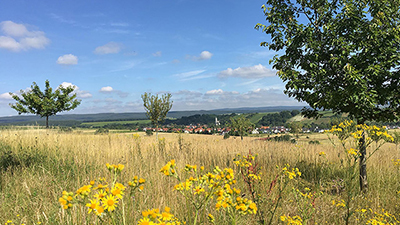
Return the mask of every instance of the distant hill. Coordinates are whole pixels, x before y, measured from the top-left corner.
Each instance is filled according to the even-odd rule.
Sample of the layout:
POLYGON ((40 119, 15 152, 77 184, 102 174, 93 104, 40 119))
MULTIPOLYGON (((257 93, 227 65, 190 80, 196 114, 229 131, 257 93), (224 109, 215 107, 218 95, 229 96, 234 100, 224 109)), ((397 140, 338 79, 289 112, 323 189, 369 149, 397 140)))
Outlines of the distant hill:
MULTIPOLYGON (((118 121, 141 120, 147 119, 146 115, 143 111, 143 113, 110 113, 88 114, 66 114, 53 116, 49 118, 49 124, 52 126, 62 126, 64 125, 69 126, 78 125, 84 122, 118 121)), ((172 111, 168 113, 167 117, 176 119, 180 118, 184 116, 190 116, 200 114, 213 114, 217 115, 235 113, 251 113, 274 112, 278 112, 286 110, 299 110, 303 108, 302 106, 275 106, 271 107, 256 107, 234 108, 227 108, 211 110, 183 111, 172 111)), ((40 118, 39 116, 31 115, 23 115, 17 116, 0 117, 0 125, 32 125, 37 124, 41 125, 44 124, 45 118, 40 118)))

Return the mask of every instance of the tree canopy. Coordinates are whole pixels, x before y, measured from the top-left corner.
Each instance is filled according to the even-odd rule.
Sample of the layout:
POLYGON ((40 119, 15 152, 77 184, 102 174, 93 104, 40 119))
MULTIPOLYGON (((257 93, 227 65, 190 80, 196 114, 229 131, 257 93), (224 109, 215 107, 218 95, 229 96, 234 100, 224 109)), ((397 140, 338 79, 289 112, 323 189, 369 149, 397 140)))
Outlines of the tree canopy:
POLYGON ((141 97, 142 97, 143 102, 145 109, 147 117, 151 120, 153 125, 156 126, 156 134, 158 139, 158 128, 159 124, 163 122, 165 119, 167 114, 172 107, 172 103, 174 102, 170 100, 170 99, 172 95, 170 93, 164 94, 160 97, 157 95, 153 95, 150 93, 145 92, 141 97))
POLYGON ((268 24, 257 24, 255 28, 260 29, 271 37, 271 41, 260 44, 278 52, 272 61, 274 69, 278 70, 278 75, 286 84, 285 93, 298 100, 308 103, 310 107, 302 110, 304 115, 316 117, 320 110, 333 110, 336 114, 348 113, 350 117, 355 119, 360 123, 370 120, 381 121, 398 119, 400 108, 400 91, 398 87, 400 78, 400 1, 394 0, 269 0, 262 6, 268 24))
POLYGON ((49 116, 53 116, 60 112, 64 111, 68 111, 76 108, 80 104, 80 100, 76 99, 76 94, 72 94, 76 87, 74 86, 69 86, 65 87, 61 85, 53 92, 53 90, 50 86, 50 83, 47 79, 45 82, 45 90, 41 91, 38 85, 34 81, 30 90, 26 91, 21 90, 19 95, 13 93, 9 93, 16 102, 15 104, 10 104, 11 108, 15 109, 19 113, 17 114, 29 113, 38 115, 42 117, 46 117, 46 128, 48 128, 48 120, 49 116))
POLYGON ((253 129, 254 125, 249 119, 242 115, 241 115, 238 117, 229 119, 231 120, 231 124, 230 125, 233 130, 239 132, 237 133, 241 136, 241 140, 243 140, 243 136, 245 136, 248 131, 253 129))

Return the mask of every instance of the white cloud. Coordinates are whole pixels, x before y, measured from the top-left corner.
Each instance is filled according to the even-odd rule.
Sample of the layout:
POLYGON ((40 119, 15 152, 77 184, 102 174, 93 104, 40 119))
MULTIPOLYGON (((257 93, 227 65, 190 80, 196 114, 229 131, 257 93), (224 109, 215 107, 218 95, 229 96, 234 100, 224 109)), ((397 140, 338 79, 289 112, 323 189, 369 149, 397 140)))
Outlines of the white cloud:
POLYGON ((12 99, 11 95, 7 92, 7 93, 0 94, 0 100, 11 100, 12 99))
POLYGON ((25 25, 12 22, 13 21, 4 21, 0 23, 0 26, 2 33, 7 36, 0 36, 0 48, 6 49, 10 51, 18 52, 22 50, 37 49, 43 49, 46 45, 50 43, 50 40, 45 36, 44 32, 40 31, 29 31, 25 25))
POLYGON ((158 51, 152 54, 152 55, 156 57, 160 57, 162 54, 162 52, 160 51, 158 51))
POLYGON ((115 54, 120 52, 121 48, 121 44, 113 42, 110 42, 102 46, 97 47, 94 51, 95 54, 103 55, 106 54, 115 54))
POLYGON ((211 90, 206 92, 206 95, 217 95, 222 94, 225 92, 221 89, 214 89, 216 90, 211 90))
POLYGON ((9 36, 16 37, 22 37, 30 34, 26 27, 22 24, 18 24, 11 21, 4 21, 2 22, 1 23, 1 28, 4 33, 9 36))
POLYGON ((220 72, 217 76, 221 78, 234 77, 238 77, 245 78, 254 79, 258 78, 271 77, 276 75, 276 71, 269 69, 264 66, 260 64, 257 65, 249 67, 239 67, 235 69, 229 68, 225 70, 220 72))
POLYGON ((16 52, 21 50, 22 48, 21 44, 14 39, 10 37, 2 36, 0 36, 0 48, 3 48, 12 51, 16 51, 16 52))
POLYGON ((78 60, 77 56, 70 54, 65 54, 67 55, 60 56, 57 61, 57 64, 68 65, 76 65, 78 62, 78 60))
POLYGON ((187 58, 192 60, 195 61, 200 61, 207 60, 212 59, 210 58, 214 55, 210 52, 208 51, 205 51, 201 52, 199 56, 187 56, 187 58))
POLYGON ((75 94, 76 93, 78 98, 91 98, 92 96, 92 94, 90 92, 81 90, 80 89, 79 87, 69 82, 64 82, 59 86, 65 87, 63 88, 69 87, 73 87, 75 88, 73 94, 75 94))
POLYGON ((102 93, 108 92, 112 92, 114 89, 110 86, 105 86, 107 87, 102 87, 100 90, 100 92, 104 92, 102 93))
POLYGON ((92 96, 93 95, 89 92, 87 91, 83 91, 79 90, 77 92, 77 97, 80 98, 91 98, 92 96))

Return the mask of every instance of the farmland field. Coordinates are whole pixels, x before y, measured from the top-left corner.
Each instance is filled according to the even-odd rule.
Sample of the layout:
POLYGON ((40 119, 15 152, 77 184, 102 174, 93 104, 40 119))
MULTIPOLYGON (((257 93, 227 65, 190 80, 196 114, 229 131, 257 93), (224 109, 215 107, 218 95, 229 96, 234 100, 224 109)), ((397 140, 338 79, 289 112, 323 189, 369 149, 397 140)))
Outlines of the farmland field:
MULTIPOLYGON (((400 220, 400 165, 396 163, 400 156, 400 150, 393 143, 386 143, 367 160, 368 168, 369 191, 365 194, 359 194, 357 187, 358 180, 353 178, 354 188, 346 181, 346 163, 349 159, 348 152, 342 149, 335 138, 336 148, 328 139, 326 134, 301 135, 297 144, 258 140, 258 137, 233 138, 225 139, 221 136, 188 134, 172 134, 160 133, 157 141, 155 136, 147 136, 143 133, 112 133, 105 135, 96 135, 92 132, 75 132, 66 133, 55 130, 33 129, 0 130, 0 221, 3 225, 10 219, 16 224, 95 224, 137 224, 144 221, 142 212, 156 208, 160 209, 160 214, 168 206, 171 214, 186 224, 211 224, 213 218, 215 224, 255 224, 264 218, 264 224, 288 224, 288 221, 300 221, 304 224, 345 224, 346 218, 349 224, 364 224, 385 219, 395 224, 400 220), (212 173, 216 165, 224 172, 224 168, 232 168, 235 182, 230 181, 230 187, 241 194, 218 206, 218 195, 211 197, 196 211, 194 201, 200 201, 207 193, 207 186, 193 187, 193 192, 179 191, 176 185, 188 179, 195 185, 197 175, 212 173), (101 183, 111 189, 116 179, 127 188, 115 205, 115 209, 107 210, 100 216, 95 215, 95 210, 90 211, 90 200, 101 183), (253 184, 256 191, 252 193, 240 173, 239 166, 232 160, 239 154, 245 156, 250 152, 254 155, 258 154, 253 163, 258 165, 261 172, 253 184), (241 206, 230 208, 229 204, 239 201, 255 202, 257 206, 257 214, 252 211, 242 211, 241 206), (63 191, 70 192, 73 204, 66 209, 62 203, 63 191), (135 176, 145 179, 138 183, 144 189, 129 187, 128 181, 135 181, 135 176), (85 194, 80 188, 90 184, 90 192, 85 194), (120 171, 111 165, 125 165, 120 171), (310 144, 310 140, 318 140, 321 144, 310 144), (198 166, 196 172, 186 164, 198 166), (171 164, 172 159, 177 167, 163 167, 171 164), (259 202, 254 201, 251 195, 259 196, 259 202), (106 168, 107 163, 111 164, 110 170, 106 168), (134 189, 131 196, 128 188, 134 189), (168 169, 160 173, 162 167, 168 169), (182 180, 177 181, 178 174, 182 180)), ((230 180, 225 173, 220 179, 230 180)), ((375 147, 374 142, 368 151, 375 147)), ((228 192, 222 196, 230 197, 228 192)))

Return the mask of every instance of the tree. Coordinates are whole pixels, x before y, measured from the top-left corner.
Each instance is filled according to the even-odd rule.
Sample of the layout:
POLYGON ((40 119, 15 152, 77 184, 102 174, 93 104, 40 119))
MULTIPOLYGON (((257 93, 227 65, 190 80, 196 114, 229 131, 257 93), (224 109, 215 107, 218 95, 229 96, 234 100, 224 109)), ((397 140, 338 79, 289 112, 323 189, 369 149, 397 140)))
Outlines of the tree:
POLYGON ((239 132, 237 133, 241 136, 241 140, 243 140, 243 136, 251 129, 254 127, 254 124, 247 118, 242 115, 236 118, 231 118, 231 123, 230 125, 233 130, 239 132))
MULTIPOLYGON (((286 84, 285 93, 298 100, 308 103, 309 107, 302 110, 303 114, 309 117, 320 117, 320 110, 332 110, 337 114, 346 113, 360 124, 373 120, 378 121, 395 120, 399 118, 400 106, 400 91, 398 87, 400 79, 400 1, 390 0, 267 0, 266 5, 262 6, 268 25, 257 24, 255 29, 260 29, 271 36, 271 41, 261 43, 262 46, 268 46, 270 50, 280 52, 280 56, 276 55, 271 61, 279 76, 286 84)), ((361 139, 359 145, 361 154, 360 161, 360 188, 364 191, 368 188, 366 169, 366 154, 365 139, 361 139)))
POLYGON ((29 113, 38 115, 42 117, 46 117, 46 128, 49 128, 48 122, 49 116, 53 116, 60 112, 64 111, 68 111, 76 108, 80 104, 80 100, 76 99, 76 94, 72 94, 76 87, 72 86, 64 87, 61 84, 53 93, 53 91, 48 80, 45 80, 45 90, 42 92, 39 87, 34 81, 31 86, 31 90, 26 91, 20 90, 20 96, 13 93, 9 93, 16 102, 15 104, 10 104, 11 108, 15 109, 19 114, 25 113, 29 113))
POLYGON ((156 127, 156 136, 158 140, 158 128, 160 123, 162 123, 165 119, 167 114, 172 107, 172 105, 173 101, 170 100, 171 96, 171 94, 170 93, 164 94, 160 97, 157 95, 153 95, 150 93, 146 93, 146 92, 141 96, 143 101, 146 112, 147 117, 151 120, 152 124, 156 127))

